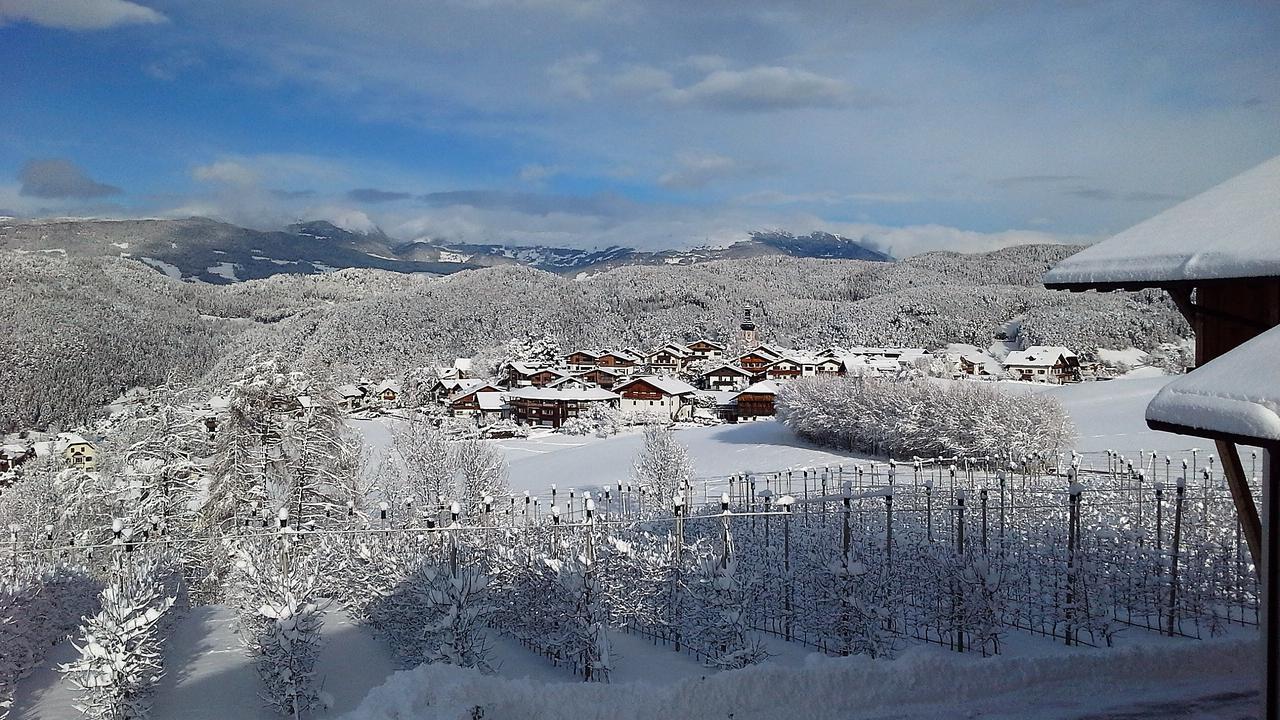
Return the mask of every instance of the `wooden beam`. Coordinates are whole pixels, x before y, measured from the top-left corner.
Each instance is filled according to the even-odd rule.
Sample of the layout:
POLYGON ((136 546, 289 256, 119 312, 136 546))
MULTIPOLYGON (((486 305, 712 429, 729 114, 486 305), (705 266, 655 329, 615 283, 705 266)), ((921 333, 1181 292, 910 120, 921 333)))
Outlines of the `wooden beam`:
POLYGON ((1262 566, 1262 529, 1258 510, 1253 497, 1235 445, 1225 440, 1216 440, 1215 444, 1222 462, 1222 468, 1232 495, 1236 510, 1256 571, 1261 574, 1262 566))

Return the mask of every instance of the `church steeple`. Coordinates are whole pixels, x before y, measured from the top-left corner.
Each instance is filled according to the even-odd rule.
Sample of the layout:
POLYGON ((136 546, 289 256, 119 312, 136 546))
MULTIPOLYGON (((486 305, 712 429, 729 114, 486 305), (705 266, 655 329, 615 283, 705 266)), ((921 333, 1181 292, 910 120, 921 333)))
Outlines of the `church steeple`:
POLYGON ((754 348, 757 342, 756 326, 752 319, 751 310, 748 306, 744 311, 743 321, 740 325, 742 341, 745 348, 754 348))

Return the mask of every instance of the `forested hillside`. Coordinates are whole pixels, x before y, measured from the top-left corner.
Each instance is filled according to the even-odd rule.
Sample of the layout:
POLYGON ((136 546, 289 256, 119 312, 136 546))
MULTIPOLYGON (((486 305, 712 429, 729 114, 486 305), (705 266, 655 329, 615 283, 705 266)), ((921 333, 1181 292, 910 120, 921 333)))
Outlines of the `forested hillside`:
POLYGON ((185 382, 209 372, 210 387, 233 375, 251 356, 264 352, 283 352, 320 377, 344 382, 361 375, 376 379, 397 375, 406 369, 467 355, 496 360, 505 341, 530 334, 554 334, 564 347, 646 346, 668 339, 729 338, 745 306, 752 308, 765 341, 812 350, 825 345, 895 344, 935 349, 953 341, 985 345, 1007 327, 1020 328, 1022 344, 1054 342, 1088 354, 1097 348, 1149 347, 1187 335, 1188 327, 1161 293, 1072 294, 1046 290, 1035 282, 1046 267, 1075 249, 1061 246, 1028 246, 979 255, 933 253, 895 263, 768 256, 679 266, 625 266, 580 280, 516 265, 466 271, 440 278, 367 270, 347 270, 325 275, 282 275, 224 286, 177 282, 127 261, 0 252, 0 307, 7 321, 0 332, 0 361, 10 368, 0 409, 5 429, 81 420, 127 385, 159 383, 170 374, 185 382))

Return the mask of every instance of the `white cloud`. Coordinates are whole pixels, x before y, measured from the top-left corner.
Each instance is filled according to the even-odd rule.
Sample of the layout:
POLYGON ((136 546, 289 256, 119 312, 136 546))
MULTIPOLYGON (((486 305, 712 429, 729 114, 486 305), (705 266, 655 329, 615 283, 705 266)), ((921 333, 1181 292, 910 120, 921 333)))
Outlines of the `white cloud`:
POLYGON ((12 22, 24 21, 51 28, 80 31, 99 30, 122 25, 163 23, 167 21, 166 16, 150 8, 128 0, 0 0, 0 26, 12 22))
POLYGON ((588 75, 588 70, 599 62, 600 58, 596 52, 589 52, 560 59, 549 66, 546 71, 551 83, 551 88, 561 95, 580 100, 586 100, 592 97, 591 81, 588 75))
POLYGON ((702 187, 715 180, 741 173, 744 168, 732 158, 712 153, 695 153, 687 152, 678 154, 676 158, 676 168, 660 176, 659 183, 665 187, 675 189, 688 189, 702 187))
POLYGON ((852 89, 843 81, 794 68, 775 66, 764 66, 739 71, 722 69, 714 71, 698 82, 688 87, 674 90, 667 96, 672 102, 733 111, 767 111, 811 107, 835 108, 850 104, 853 100, 852 89))
POLYGON ((258 183, 258 177, 256 172, 239 162, 227 160, 221 160, 206 165, 196 166, 192 171, 192 177, 200 181, 230 184, 235 185, 252 185, 258 183))

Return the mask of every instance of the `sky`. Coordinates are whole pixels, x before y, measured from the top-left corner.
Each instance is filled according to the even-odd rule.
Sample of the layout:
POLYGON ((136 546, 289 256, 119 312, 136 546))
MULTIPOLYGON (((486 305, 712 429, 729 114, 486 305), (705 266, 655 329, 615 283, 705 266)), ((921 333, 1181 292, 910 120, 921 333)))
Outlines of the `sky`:
POLYGON ((263 229, 319 218, 356 230, 381 229, 395 238, 569 246, 683 247, 733 242, 753 230, 830 231, 860 239, 900 257, 935 249, 970 251, 1034 241, 1089 241, 1110 235, 1280 153, 1280 2, 983 2, 720 0, 218 0, 0 0, 0 214, 22 217, 211 217, 263 229))

